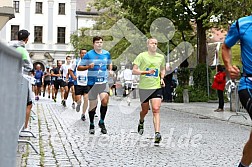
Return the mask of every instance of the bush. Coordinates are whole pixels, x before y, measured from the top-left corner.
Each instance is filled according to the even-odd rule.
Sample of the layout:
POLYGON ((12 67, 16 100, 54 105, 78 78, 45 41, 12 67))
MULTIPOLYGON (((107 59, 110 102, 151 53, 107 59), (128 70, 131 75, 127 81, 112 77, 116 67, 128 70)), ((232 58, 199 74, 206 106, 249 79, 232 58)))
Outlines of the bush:
MULTIPOLYGON (((181 69, 178 74, 179 85, 176 89, 176 93, 177 95, 174 101, 177 102, 183 102, 183 91, 184 89, 188 89, 189 97, 189 101, 192 102, 206 102, 210 99, 217 99, 217 95, 215 90, 212 90, 210 87, 210 95, 211 95, 208 99, 207 90, 207 69, 206 64, 198 64, 194 70, 193 73, 194 86, 188 86, 188 82, 186 80, 187 77, 189 82, 189 77, 190 73, 189 69, 181 69), (179 83, 183 82, 182 83, 182 84, 179 83)), ((211 83, 212 73, 210 67, 209 69, 209 85, 211 88, 211 83)))
POLYGON ((189 101, 192 102, 204 102, 208 101, 207 93, 204 90, 196 89, 192 86, 178 86, 176 89, 176 95, 178 96, 176 96, 174 101, 179 103, 183 103, 183 91, 184 89, 188 89, 189 97, 189 101))
POLYGON ((188 86, 189 83, 190 71, 188 68, 181 67, 183 68, 178 69, 177 76, 178 82, 180 86, 188 86))
MULTIPOLYGON (((207 68, 206 68, 206 64, 198 64, 194 70, 193 72, 194 87, 195 89, 198 89, 203 91, 204 90, 207 93, 207 68)), ((208 71, 209 71, 209 76, 208 77, 211 78, 211 77, 209 77, 209 76, 211 76, 211 69, 210 68, 208 68, 208 71)), ((210 79, 209 79, 209 87, 211 84, 210 84, 211 81, 210 81, 210 79)))

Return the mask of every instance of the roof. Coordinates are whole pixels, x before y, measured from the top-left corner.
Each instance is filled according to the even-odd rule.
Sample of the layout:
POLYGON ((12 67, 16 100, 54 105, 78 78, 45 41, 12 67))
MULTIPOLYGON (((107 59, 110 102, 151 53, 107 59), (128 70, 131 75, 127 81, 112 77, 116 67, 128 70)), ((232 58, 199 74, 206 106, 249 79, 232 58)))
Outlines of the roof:
POLYGON ((92 6, 91 11, 87 11, 87 10, 89 7, 89 3, 91 3, 94 1, 92 0, 76 0, 76 11, 78 11, 90 13, 99 12, 94 8, 92 6))

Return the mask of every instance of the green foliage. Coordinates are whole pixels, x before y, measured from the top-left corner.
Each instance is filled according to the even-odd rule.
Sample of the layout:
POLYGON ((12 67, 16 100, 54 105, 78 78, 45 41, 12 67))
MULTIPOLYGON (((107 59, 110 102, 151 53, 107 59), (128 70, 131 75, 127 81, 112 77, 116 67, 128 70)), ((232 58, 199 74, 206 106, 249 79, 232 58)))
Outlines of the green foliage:
MULTIPOLYGON (((207 77, 211 76, 211 70, 212 69, 208 68, 209 76, 207 76, 207 69, 206 64, 198 64, 194 70, 193 72, 194 88, 197 89, 207 92, 207 77)), ((210 79, 209 81, 209 85, 211 85, 210 83, 210 79)))
MULTIPOLYGON (((232 64, 237 66, 242 67, 241 56, 240 44, 238 44, 234 45, 231 49, 232 57, 232 64)), ((219 55, 220 64, 224 64, 222 58, 222 54, 221 56, 222 52, 222 48, 221 50, 220 48, 219 55)))
POLYGON ((88 50, 92 49, 92 37, 88 36, 87 37, 84 33, 86 30, 90 30, 87 28, 81 28, 79 31, 72 34, 71 33, 70 40, 70 41, 74 48, 74 51, 73 51, 76 57, 80 56, 79 55, 80 49, 86 49, 88 50))
POLYGON ((189 83, 190 71, 188 68, 186 68, 182 67, 184 68, 179 68, 178 71, 177 76, 179 85, 182 87, 184 87, 188 86, 189 83))
POLYGON ((181 86, 179 85, 176 89, 176 93, 177 95, 175 99, 175 102, 182 103, 183 101, 183 91, 184 89, 188 89, 189 97, 189 101, 192 102, 204 102, 208 101, 208 98, 206 92, 203 90, 197 89, 192 86, 181 86))

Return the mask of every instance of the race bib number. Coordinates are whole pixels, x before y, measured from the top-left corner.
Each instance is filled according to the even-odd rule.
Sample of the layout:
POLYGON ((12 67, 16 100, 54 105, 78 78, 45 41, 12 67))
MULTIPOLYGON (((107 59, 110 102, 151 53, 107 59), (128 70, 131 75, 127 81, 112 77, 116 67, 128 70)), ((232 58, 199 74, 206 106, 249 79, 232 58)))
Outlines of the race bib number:
POLYGON ((85 76, 79 75, 77 78, 77 85, 81 85, 86 86, 87 84, 87 76, 85 76))
MULTIPOLYGON (((146 74, 146 77, 152 77, 157 78, 159 73, 158 69, 154 69, 155 71, 155 73, 151 74, 146 74)), ((146 72, 147 71, 151 70, 151 68, 146 68, 146 72)))
POLYGON ((40 79, 36 79, 36 83, 40 83, 42 81, 40 79))
POLYGON ((103 78, 105 77, 97 77, 96 79, 96 83, 99 83, 97 84, 102 83, 103 83, 105 79, 103 78))

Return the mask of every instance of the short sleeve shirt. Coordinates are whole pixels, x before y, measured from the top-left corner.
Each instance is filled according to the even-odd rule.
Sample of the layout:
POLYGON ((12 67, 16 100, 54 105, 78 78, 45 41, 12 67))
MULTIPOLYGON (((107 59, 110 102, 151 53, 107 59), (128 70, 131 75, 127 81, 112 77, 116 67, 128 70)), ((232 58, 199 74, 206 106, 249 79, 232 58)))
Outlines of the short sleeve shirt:
POLYGON ((160 69, 161 71, 164 67, 165 69, 165 60, 164 56, 158 53, 157 53, 154 55, 149 55, 149 53, 147 52, 143 52, 138 55, 134 61, 133 64, 137 65, 140 70, 143 71, 147 71, 154 68, 155 72, 154 74, 150 74, 142 75, 140 76, 139 87, 141 89, 156 89, 161 88, 160 81, 160 69))
POLYGON ((82 59, 80 63, 81 66, 84 66, 94 63, 94 68, 88 69, 88 85, 92 85, 96 84, 107 83, 108 81, 108 77, 107 66, 111 64, 111 57, 109 52, 103 49, 101 54, 96 53, 95 50, 90 50, 90 51, 86 53, 86 54, 82 59))
MULTIPOLYGON (((231 48, 234 44, 235 45, 238 40, 240 40, 241 46, 241 56, 243 67, 243 72, 245 72, 247 74, 252 74, 252 40, 251 36, 252 32, 252 16, 249 16, 245 17, 238 19, 239 24, 239 32, 238 29, 236 22, 233 23, 230 28, 226 37, 225 42, 226 45, 231 48)), ((252 89, 252 81, 249 79, 245 79, 243 76, 240 81, 239 90, 245 89, 247 88, 252 89)))

